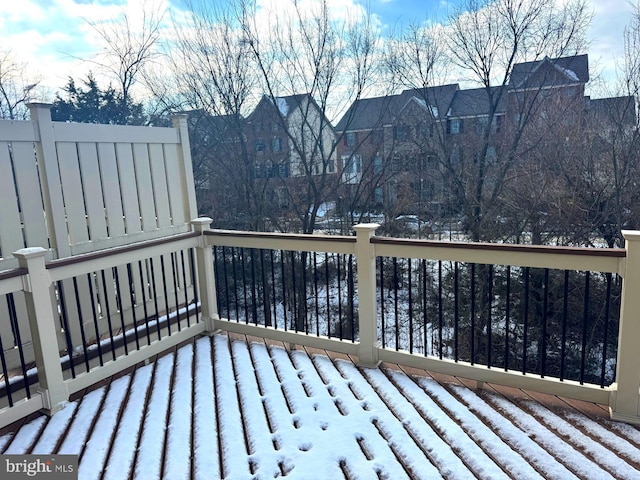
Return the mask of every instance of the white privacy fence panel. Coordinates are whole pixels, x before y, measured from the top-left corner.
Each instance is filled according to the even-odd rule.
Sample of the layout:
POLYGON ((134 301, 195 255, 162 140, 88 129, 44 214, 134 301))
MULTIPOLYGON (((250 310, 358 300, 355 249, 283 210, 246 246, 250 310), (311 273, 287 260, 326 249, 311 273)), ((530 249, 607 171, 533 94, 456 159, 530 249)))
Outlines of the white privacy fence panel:
MULTIPOLYGON (((0 271, 17 267, 17 262, 11 253, 25 247, 42 247, 49 250, 48 259, 64 258, 190 231, 189 221, 197 216, 186 120, 184 116, 175 116, 172 128, 85 124, 52 122, 48 105, 34 104, 30 106, 31 121, 0 120, 0 271)), ((165 255, 154 260, 154 280, 148 261, 128 272, 124 266, 82 278, 61 281, 52 292, 53 303, 59 305, 60 299, 76 298, 76 289, 83 303, 65 305, 70 321, 66 332, 61 320, 58 326, 58 340, 61 351, 65 350, 65 333, 76 339, 85 336, 88 342, 108 333, 108 324, 128 326, 144 315, 144 303, 165 308, 166 299, 174 296, 174 275, 179 289, 192 290, 190 270, 183 276, 181 263, 174 274, 175 257, 165 255), (152 292, 151 284, 167 286, 167 290, 152 292), (116 292, 116 277, 123 283, 120 298, 116 292), (99 321, 97 333, 94 327, 94 312, 99 321), (106 317, 108 302, 111 318, 106 317)), ((23 292, 14 294, 18 322, 27 327, 27 316, 23 292)), ((0 304, 0 332, 9 336, 12 328, 7 306, 0 304)), ((13 345, 2 345, 11 359, 13 345)), ((30 338, 21 338, 23 344, 30 342, 30 338)), ((27 336, 30 329, 22 327, 27 336)))

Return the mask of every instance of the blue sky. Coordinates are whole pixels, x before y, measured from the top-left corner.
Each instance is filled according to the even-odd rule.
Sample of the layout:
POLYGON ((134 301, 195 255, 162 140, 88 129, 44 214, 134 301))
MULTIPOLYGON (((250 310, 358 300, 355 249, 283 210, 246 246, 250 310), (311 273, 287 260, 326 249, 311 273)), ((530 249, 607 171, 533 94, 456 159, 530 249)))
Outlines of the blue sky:
MULTIPOLYGON (((52 91, 65 84, 67 76, 82 77, 96 66, 78 59, 91 57, 99 47, 94 34, 83 18, 94 20, 102 19, 117 15, 121 8, 138 4, 140 0, 0 0, 0 48, 11 50, 16 57, 27 63, 33 75, 40 75, 44 85, 52 91)), ((631 16, 632 8, 627 0, 587 0, 594 13, 594 19, 589 34, 590 46, 588 50, 592 75, 601 72, 606 79, 614 79, 616 62, 622 61, 623 45, 623 31, 631 16)), ((329 6, 339 12, 352 8, 368 8, 378 17, 384 32, 392 31, 415 21, 437 21, 446 17, 460 0, 328 0, 329 6)), ((182 0, 151 0, 165 6, 178 6, 182 0)))

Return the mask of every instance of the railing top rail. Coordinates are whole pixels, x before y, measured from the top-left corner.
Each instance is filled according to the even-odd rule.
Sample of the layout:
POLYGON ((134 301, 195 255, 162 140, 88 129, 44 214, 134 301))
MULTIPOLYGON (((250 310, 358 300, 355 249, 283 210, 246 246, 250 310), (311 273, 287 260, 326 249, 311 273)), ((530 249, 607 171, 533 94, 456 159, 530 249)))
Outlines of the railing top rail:
POLYGON ((26 268, 14 268, 8 270, 0 271, 0 281, 9 279, 25 275, 29 272, 26 268))
POLYGON ((281 250, 324 252, 351 254, 355 253, 356 236, 338 236, 319 234, 297 234, 224 230, 207 230, 203 233, 212 239, 212 244, 223 246, 281 250))
POLYGON ((626 250, 622 248, 603 248, 556 246, 534 245, 489 243, 477 242, 470 243, 460 242, 453 242, 429 240, 403 239, 375 236, 371 238, 371 243, 390 245, 442 248, 469 250, 506 252, 529 253, 540 253, 558 255, 575 255, 595 257, 626 258, 626 250))
POLYGON ((624 276, 626 250, 622 249, 539 246, 504 244, 470 243, 385 238, 381 237, 372 237, 371 242, 376 248, 376 257, 396 257, 417 258, 433 260, 454 261, 483 264, 506 265, 524 267, 615 273, 624 276))
POLYGON ((325 234, 301 234, 289 233, 267 232, 258 232, 244 231, 226 230, 212 229, 204 232, 205 235, 214 236, 239 237, 246 238, 281 239, 288 239, 308 241, 309 240, 318 240, 336 243, 356 243, 356 236, 327 235, 325 234))
POLYGON ((127 245, 100 250, 88 253, 60 259, 48 261, 46 264, 46 269, 54 270, 59 268, 71 266, 91 261, 93 261, 150 248, 162 246, 180 242, 186 240, 200 236, 200 232, 185 232, 187 233, 178 234, 162 238, 139 242, 127 245))

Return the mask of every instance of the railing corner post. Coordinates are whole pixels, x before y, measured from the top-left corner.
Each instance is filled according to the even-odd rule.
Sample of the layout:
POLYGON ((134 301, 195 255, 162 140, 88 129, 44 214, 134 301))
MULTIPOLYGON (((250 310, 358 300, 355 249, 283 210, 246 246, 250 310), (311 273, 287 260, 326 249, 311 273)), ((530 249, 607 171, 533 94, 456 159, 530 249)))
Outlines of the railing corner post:
POLYGON ((206 333, 211 336, 217 330, 216 322, 219 318, 217 307, 217 301, 215 281, 214 262, 212 248, 207 242, 204 232, 209 229, 212 219, 207 217, 202 217, 191 221, 194 231, 200 233, 199 242, 196 248, 197 289, 198 289, 201 306, 201 314, 205 324, 206 333))
POLYGON ((374 368, 380 364, 378 352, 380 347, 377 331, 376 275, 375 252, 371 239, 379 225, 371 222, 371 224, 358 224, 353 227, 356 232, 356 243, 357 277, 358 282, 357 289, 359 310, 358 317, 359 327, 358 366, 374 368))
POLYGON ((625 241, 626 256, 623 277, 616 373, 616 381, 612 386, 612 392, 610 400, 610 414, 612 419, 631 423, 640 424, 640 357, 637 352, 640 340, 640 231, 622 231, 625 241))
POLYGON ((57 333, 55 328, 54 309, 51 300, 50 292, 51 282, 47 272, 44 258, 47 250, 39 247, 21 249, 13 253, 14 257, 18 259, 19 267, 27 269, 28 275, 25 279, 24 291, 32 340, 38 375, 39 390, 43 398, 44 412, 50 415, 61 409, 69 399, 68 389, 64 381, 57 340, 57 333))

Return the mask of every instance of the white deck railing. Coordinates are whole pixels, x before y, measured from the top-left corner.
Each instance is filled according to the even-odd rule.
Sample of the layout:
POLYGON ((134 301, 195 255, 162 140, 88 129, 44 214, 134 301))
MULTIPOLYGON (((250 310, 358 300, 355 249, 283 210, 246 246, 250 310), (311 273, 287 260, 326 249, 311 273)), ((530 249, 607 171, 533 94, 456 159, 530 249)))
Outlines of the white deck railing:
POLYGON ((596 402, 609 405, 612 418, 640 424, 640 356, 637 351, 640 335, 640 232, 623 232, 627 241, 625 249, 586 249, 476 244, 463 244, 379 238, 374 236, 376 224, 356 225, 356 237, 313 236, 208 230, 210 219, 194 220, 192 233, 78 256, 72 259, 46 262, 44 248, 24 249, 14 253, 21 268, 0 274, 0 295, 21 291, 25 294, 38 376, 38 390, 28 399, 22 399, 0 411, 0 426, 6 425, 34 411, 54 412, 69 399, 69 395, 142 361, 194 336, 225 330, 356 355, 362 367, 373 367, 382 362, 391 362, 464 377, 482 382, 489 382, 596 402), (605 387, 508 371, 396 350, 382 348, 378 336, 378 308, 376 296, 376 258, 385 256, 548 268, 614 273, 623 277, 621 313, 618 344, 616 383, 605 387), (56 299, 51 293, 55 283, 106 269, 118 268, 144 259, 167 255, 179 251, 192 251, 197 273, 194 290, 199 308, 198 321, 174 333, 140 346, 114 360, 107 361, 71 378, 65 378, 60 359, 61 346, 49 339, 59 337, 56 299), (319 252, 354 255, 357 267, 358 339, 348 341, 231 321, 220 317, 217 306, 213 251, 214 246, 319 252))

